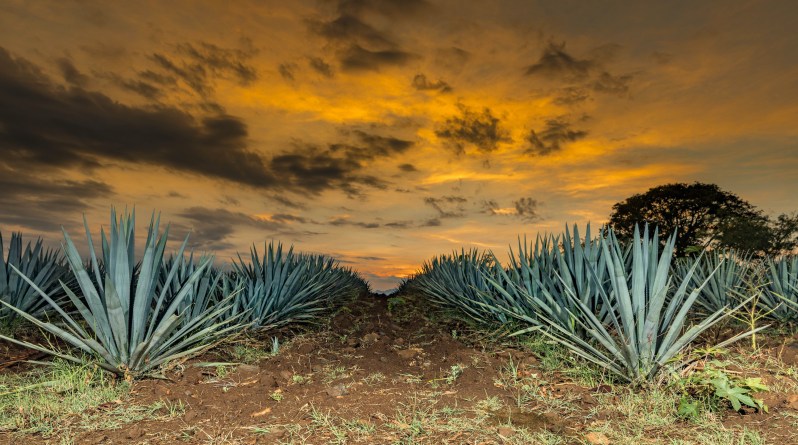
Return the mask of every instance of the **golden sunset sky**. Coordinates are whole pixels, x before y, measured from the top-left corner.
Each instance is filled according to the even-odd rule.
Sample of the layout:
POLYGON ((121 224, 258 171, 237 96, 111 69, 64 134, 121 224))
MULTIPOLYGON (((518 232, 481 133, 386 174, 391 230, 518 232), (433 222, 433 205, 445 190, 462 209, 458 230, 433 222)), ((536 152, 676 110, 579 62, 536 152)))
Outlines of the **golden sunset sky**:
POLYGON ((108 222, 109 207, 136 206, 141 231, 153 209, 161 212, 175 241, 190 231, 194 248, 217 252, 217 264, 273 238, 305 251, 327 253, 362 272, 376 290, 390 288, 432 256, 464 247, 490 248, 500 253, 520 235, 561 230, 565 223, 606 222, 613 203, 666 182, 714 182, 773 215, 798 209, 798 7, 793 1, 601 1, 460 1, 414 0, 109 2, 105 1, 0 1, 0 231, 42 236, 57 246, 61 225, 79 240, 83 213, 94 229, 108 222))

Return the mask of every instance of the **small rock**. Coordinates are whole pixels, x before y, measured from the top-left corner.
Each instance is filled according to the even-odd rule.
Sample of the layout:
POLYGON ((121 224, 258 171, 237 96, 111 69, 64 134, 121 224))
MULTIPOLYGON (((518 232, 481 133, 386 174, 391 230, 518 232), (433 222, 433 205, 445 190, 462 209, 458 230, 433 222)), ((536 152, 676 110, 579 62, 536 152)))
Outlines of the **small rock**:
POLYGON ((610 440, 605 434, 598 432, 591 432, 585 435, 585 439, 589 444, 594 445, 610 445, 610 440))
POLYGON ((143 428, 136 426, 134 426, 127 429, 126 437, 129 439, 137 439, 141 437, 145 434, 145 432, 143 428))
POLYGON ((396 338, 393 343, 400 346, 405 344, 405 339, 400 337, 398 338, 396 338))
POLYGON ((185 395, 190 397, 194 395, 193 394, 192 391, 188 390, 185 390, 184 393, 185 395))
POLYGON ((348 338, 346 342, 348 346, 352 347, 356 347, 359 346, 359 340, 356 338, 348 338))
POLYGON ((597 399, 592 395, 587 393, 581 395, 582 402, 586 404, 597 405, 598 403, 597 399))
POLYGON ((371 343, 375 342, 379 339, 380 335, 374 332, 372 332, 367 334, 363 337, 363 342, 367 343, 371 343))
POLYGON ((345 384, 339 384, 332 387, 330 387, 326 389, 326 393, 331 397, 340 397, 345 395, 348 394, 348 390, 345 384))
POLYGON ((280 378, 287 381, 292 379, 293 375, 294 374, 290 371, 286 370, 283 370, 279 372, 279 376, 282 377, 280 378))
POLYGON ((321 372, 324 370, 323 366, 316 364, 311 367, 311 371, 315 373, 320 372, 321 372))
POLYGON ((384 356, 382 356, 379 358, 380 362, 386 363, 388 362, 388 358, 384 356))
POLYGON ((515 433, 514 429, 510 427, 506 426, 501 426, 497 428, 497 433, 501 436, 505 438, 508 438, 514 435, 515 433))
POLYGON ((403 359, 408 360, 413 358, 422 352, 422 349, 418 348, 410 348, 406 349, 397 351, 397 355, 399 355, 399 357, 403 359))
POLYGON ((240 372, 247 373, 256 373, 260 371, 260 367, 256 365, 247 364, 243 364, 238 366, 237 370, 240 372))
POLYGON ((798 410, 798 394, 794 394, 787 397, 788 406, 789 408, 794 410, 798 410))
POLYGON ((279 428, 276 428, 270 429, 270 433, 273 437, 278 438, 282 438, 286 435, 287 431, 287 430, 277 427, 279 428))

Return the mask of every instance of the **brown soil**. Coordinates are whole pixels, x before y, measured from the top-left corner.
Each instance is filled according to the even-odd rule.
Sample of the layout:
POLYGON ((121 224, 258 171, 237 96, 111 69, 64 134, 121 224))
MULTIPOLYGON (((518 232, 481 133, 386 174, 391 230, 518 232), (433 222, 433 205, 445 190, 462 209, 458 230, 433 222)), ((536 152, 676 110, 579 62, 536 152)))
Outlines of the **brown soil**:
MULTIPOLYGON (((586 388, 557 373, 548 373, 535 390, 548 400, 569 402, 569 408, 558 411, 555 404, 527 400, 518 409, 517 390, 500 383, 509 363, 516 365, 520 377, 542 375, 538 356, 526 351, 473 340, 465 341, 451 330, 455 326, 430 321, 428 308, 409 300, 395 305, 391 314, 387 297, 367 294, 334 315, 326 329, 303 333, 281 347, 279 354, 219 375, 216 367, 196 366, 204 362, 229 361, 230 357, 223 351, 211 352, 187 363, 167 375, 170 380, 145 380, 134 383, 130 403, 148 405, 160 401, 185 408, 185 412, 168 420, 149 420, 125 425, 120 428, 78 433, 74 444, 161 444, 184 443, 191 444, 356 443, 423 443, 436 444, 505 443, 514 432, 507 424, 531 431, 548 431, 564 439, 564 443, 583 443, 588 432, 602 422, 612 422, 619 414, 598 405, 597 397, 610 391, 610 387, 586 388), (429 429, 419 436, 413 419, 447 407, 459 411, 464 419, 482 417, 476 429, 429 429), (325 417, 341 428, 308 427, 323 424, 325 417), (357 433, 357 425, 370 430, 368 434, 357 433), (497 407, 490 407, 491 399, 501 402, 497 407)), ((736 428, 754 428, 767 439, 767 443, 798 444, 798 435, 792 425, 798 414, 798 395, 770 393, 765 401, 771 405, 770 414, 725 414, 724 424, 736 428)), ((44 439, 1 434, 0 443, 45 443, 44 439)), ((21 353, 16 347, 0 351, 0 363, 5 357, 21 353)), ((785 348, 783 356, 795 357, 785 348)))

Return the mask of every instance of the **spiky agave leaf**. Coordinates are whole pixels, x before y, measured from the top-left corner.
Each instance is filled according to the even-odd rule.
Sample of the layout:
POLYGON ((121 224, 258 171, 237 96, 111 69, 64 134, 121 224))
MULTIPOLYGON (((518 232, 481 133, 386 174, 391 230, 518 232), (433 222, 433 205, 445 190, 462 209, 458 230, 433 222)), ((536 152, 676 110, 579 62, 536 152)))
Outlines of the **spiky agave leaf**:
POLYGON ((500 295, 494 292, 490 292, 491 288, 485 279, 486 274, 495 275, 496 260, 490 252, 481 252, 476 249, 468 251, 454 252, 450 255, 442 255, 424 263, 420 271, 413 280, 412 286, 438 305, 455 308, 461 311, 469 317, 480 323, 507 322, 505 311, 494 308, 498 306, 504 307, 507 302, 501 299, 500 295))
POLYGON ((777 260, 771 259, 766 260, 766 268, 764 279, 764 291, 759 302, 762 309, 768 313, 768 317, 782 323, 790 323, 798 321, 798 255, 783 257, 777 260))
MULTIPOLYGON (((611 280, 611 292, 600 291, 600 295, 606 306, 613 309, 608 314, 608 323, 602 322, 591 308, 582 302, 574 289, 568 288, 566 293, 574 304, 575 309, 571 314, 582 329, 577 331, 569 330, 549 318, 549 329, 542 332, 570 349, 576 354, 606 369, 624 380, 637 384, 651 380, 665 364, 672 360, 701 333, 729 314, 725 307, 686 329, 687 315, 705 282, 688 294, 687 289, 696 265, 688 271, 674 293, 669 296, 669 290, 673 283, 670 268, 675 242, 675 233, 669 238, 660 254, 657 232, 650 238, 647 226, 642 237, 637 227, 631 247, 631 266, 627 265, 622 255, 623 250, 610 230, 607 237, 602 240, 601 246, 607 259, 606 268, 611 280)), ((753 333, 746 332, 719 344, 723 346, 753 333)), ((523 315, 516 316, 538 327, 539 321, 523 315)), ((598 277, 599 271, 590 266, 590 273, 598 277)), ((545 320, 548 316, 538 315, 545 320)))
MULTIPOLYGON (((61 300, 67 295, 60 291, 59 280, 65 279, 68 271, 59 252, 54 249, 44 249, 42 238, 38 238, 33 246, 28 242, 24 250, 21 233, 12 233, 8 250, 7 258, 2 258, 5 251, 2 234, 0 232, 0 301, 36 316, 43 316, 49 305, 30 284, 13 271, 12 267, 22 271, 38 287, 49 293, 57 300, 61 300)), ((17 313, 4 305, 0 304, 0 323, 8 324, 17 318, 17 313)))
MULTIPOLYGON (((198 352, 228 333, 240 329, 242 325, 223 318, 232 304, 233 296, 225 298, 217 305, 195 314, 180 310, 181 305, 195 298, 194 285, 203 275, 210 264, 211 258, 204 258, 170 300, 166 288, 156 290, 168 234, 168 227, 162 235, 159 231, 159 218, 151 217, 143 257, 138 268, 134 258, 135 240, 135 214, 131 213, 118 219, 113 208, 108 236, 102 231, 102 255, 105 271, 101 274, 88 223, 83 219, 91 258, 88 265, 94 276, 90 276, 70 236, 63 230, 65 242, 64 249, 68 263, 79 284, 81 298, 62 283, 62 287, 77 310, 77 316, 73 317, 21 272, 17 270, 53 308, 61 320, 58 324, 41 320, 20 310, 14 309, 20 315, 69 344, 98 358, 100 366, 107 370, 126 377, 134 377, 148 373, 165 362, 198 352)), ((1 335, 4 339, 76 362, 81 362, 81 358, 1 335)), ((167 282, 173 278, 181 266, 188 237, 186 237, 167 276, 167 282)))
POLYGON ((746 286, 750 281, 754 272, 752 255, 739 253, 733 249, 714 250, 696 258, 680 258, 676 260, 673 270, 675 276, 684 279, 694 262, 698 263, 692 275, 692 286, 697 286, 706 281, 706 285, 702 288, 696 301, 696 305, 706 314, 715 312, 725 307, 734 307, 744 300, 746 286))
POLYGON ((340 266, 334 259, 321 255, 295 254, 292 246, 285 252, 281 244, 268 243, 264 248, 264 253, 262 258, 255 247, 251 248, 251 262, 245 262, 241 256, 233 264, 234 273, 223 281, 225 288, 240 287, 241 291, 235 299, 234 313, 247 313, 246 320, 259 329, 271 329, 288 323, 312 320, 332 305, 367 289, 365 282, 352 270, 340 266))

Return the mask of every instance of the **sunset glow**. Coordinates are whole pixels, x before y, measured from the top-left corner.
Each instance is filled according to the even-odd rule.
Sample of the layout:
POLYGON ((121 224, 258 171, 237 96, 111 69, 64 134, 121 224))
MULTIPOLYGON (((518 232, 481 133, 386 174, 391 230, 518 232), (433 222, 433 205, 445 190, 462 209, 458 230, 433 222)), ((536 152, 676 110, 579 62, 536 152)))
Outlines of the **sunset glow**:
POLYGON ((795 211, 798 186, 798 50, 793 2, 545 2, 523 1, 477 2, 426 0, 387 1, 332 0, 328 1, 188 1, 135 3, 123 2, 1 1, 0 11, 0 231, 40 235, 55 246, 61 238, 61 227, 79 236, 84 215, 96 227, 107 222, 110 206, 138 208, 140 221, 159 210, 175 241, 189 233, 197 251, 215 251, 219 263, 268 240, 279 240, 302 251, 327 253, 361 272, 377 291, 391 288, 434 255, 476 246, 502 252, 521 235, 560 230, 565 223, 605 222, 614 203, 663 183, 700 181, 717 184, 771 214, 795 211))

